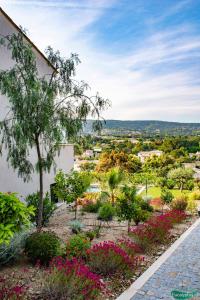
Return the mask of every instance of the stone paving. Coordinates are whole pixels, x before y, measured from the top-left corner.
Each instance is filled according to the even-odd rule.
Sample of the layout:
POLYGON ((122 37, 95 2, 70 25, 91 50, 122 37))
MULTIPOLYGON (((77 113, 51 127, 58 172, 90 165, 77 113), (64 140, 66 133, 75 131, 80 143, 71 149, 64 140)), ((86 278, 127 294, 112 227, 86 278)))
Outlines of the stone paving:
POLYGON ((198 299, 200 299, 200 224, 198 224, 183 241, 173 253, 147 281, 142 287, 130 300, 150 300, 163 299, 165 300, 176 299, 171 296, 171 290, 187 291, 196 290, 198 293, 198 299))

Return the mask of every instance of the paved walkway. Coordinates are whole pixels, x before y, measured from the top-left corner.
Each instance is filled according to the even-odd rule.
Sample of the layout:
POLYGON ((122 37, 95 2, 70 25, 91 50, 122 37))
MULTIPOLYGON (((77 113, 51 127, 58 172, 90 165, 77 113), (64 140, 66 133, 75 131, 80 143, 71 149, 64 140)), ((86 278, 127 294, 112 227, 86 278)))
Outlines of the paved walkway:
POLYGON ((199 293, 198 296, 200 296, 200 220, 198 220, 188 231, 184 233, 182 237, 173 245, 169 251, 159 258, 159 264, 157 262, 152 265, 151 270, 147 270, 145 275, 136 282, 124 293, 117 299, 122 300, 151 300, 162 299, 167 300, 176 299, 171 296, 171 290, 188 291, 195 290, 199 293))

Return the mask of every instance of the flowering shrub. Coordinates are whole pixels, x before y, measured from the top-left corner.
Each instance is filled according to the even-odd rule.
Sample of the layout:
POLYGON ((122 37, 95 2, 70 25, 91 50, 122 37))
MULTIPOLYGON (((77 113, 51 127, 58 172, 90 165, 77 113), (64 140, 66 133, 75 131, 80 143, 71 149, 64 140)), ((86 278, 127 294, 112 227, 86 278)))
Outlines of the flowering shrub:
POLYGON ((97 273, 105 275, 115 273, 113 272, 120 271, 129 270, 133 268, 136 264, 137 260, 128 255, 124 249, 123 249, 118 245, 111 241, 105 241, 94 245, 87 251, 88 259, 88 263, 92 270, 97 273))
POLYGON ((80 235, 75 235, 71 237, 68 241, 66 245, 66 254, 68 258, 77 257, 81 258, 80 257, 84 258, 86 255, 86 251, 90 248, 91 244, 90 240, 83 235, 82 235, 78 234, 80 235))
POLYGON ((132 257, 136 255, 136 253, 141 253, 142 251, 141 247, 137 244, 131 240, 127 238, 122 238, 124 239, 118 239, 117 241, 117 245, 119 246, 124 250, 125 250, 128 255, 132 256, 132 257))
POLYGON ((140 224, 136 227, 134 227, 130 228, 130 235, 134 237, 134 239, 136 242, 141 248, 144 251, 151 246, 152 242, 152 240, 153 236, 151 232, 150 227, 148 224, 144 223, 145 224, 140 224))
POLYGON ((50 267, 50 271, 45 275, 44 282, 42 294, 44 299, 74 299, 83 300, 88 299, 92 300, 97 298, 100 292, 106 292, 106 287, 99 276, 91 272, 89 268, 75 258, 71 260, 64 259, 61 257, 57 257, 52 260, 50 267))
POLYGON ((146 249, 154 243, 161 243, 168 239, 170 234, 170 230, 173 226, 174 225, 181 222, 185 219, 187 215, 182 211, 180 211, 172 210, 164 214, 154 217, 150 219, 145 223, 138 226, 136 228, 134 227, 130 229, 130 234, 133 235, 133 236, 135 240, 141 247, 144 251, 146 249))
POLYGON ((171 223, 173 225, 180 223, 187 218, 187 214, 183 211, 179 210, 173 210, 169 211, 169 212, 165 214, 166 218, 168 218, 168 219, 171 223))
POLYGON ((3 300, 20 300, 25 299, 25 295, 26 293, 27 287, 26 287, 22 285, 11 285, 5 278, 1 277, 0 278, 0 299, 3 300))

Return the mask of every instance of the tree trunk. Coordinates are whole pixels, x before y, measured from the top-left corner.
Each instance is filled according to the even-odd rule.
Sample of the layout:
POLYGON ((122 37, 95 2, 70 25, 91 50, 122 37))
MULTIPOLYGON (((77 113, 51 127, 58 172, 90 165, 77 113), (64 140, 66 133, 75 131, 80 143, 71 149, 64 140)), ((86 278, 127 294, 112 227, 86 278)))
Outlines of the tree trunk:
POLYGON ((113 207, 115 203, 113 202, 115 202, 114 199, 114 193, 115 192, 111 191, 111 202, 113 207))
POLYGON ((36 138, 36 145, 38 158, 39 176, 39 198, 38 209, 37 224, 37 228, 40 230, 42 228, 43 214, 43 171, 42 160, 40 147, 39 142, 39 140, 40 139, 36 138))
POLYGON ((128 219, 128 235, 130 231, 130 221, 128 219))
POLYGON ((77 198, 75 201, 75 221, 77 218, 77 198))

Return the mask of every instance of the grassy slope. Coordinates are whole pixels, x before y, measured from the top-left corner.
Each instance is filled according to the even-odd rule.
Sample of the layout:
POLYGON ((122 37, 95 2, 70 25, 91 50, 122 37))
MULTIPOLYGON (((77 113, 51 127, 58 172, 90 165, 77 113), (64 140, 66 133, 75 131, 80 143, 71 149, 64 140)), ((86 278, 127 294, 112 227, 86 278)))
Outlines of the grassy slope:
MULTIPOLYGON (((152 196, 154 198, 160 197, 161 193, 161 188, 159 187, 150 187, 148 190, 148 191, 147 195, 152 196)), ((176 189, 172 190, 170 190, 173 194, 175 197, 180 195, 181 193, 181 191, 176 189)), ((146 195, 146 191, 143 191, 141 195, 144 196, 146 195)), ((184 193, 188 193, 191 191, 187 190, 183 190, 184 193)))

